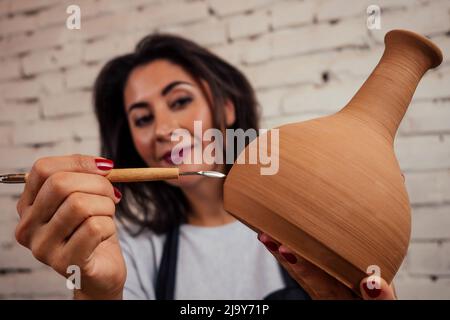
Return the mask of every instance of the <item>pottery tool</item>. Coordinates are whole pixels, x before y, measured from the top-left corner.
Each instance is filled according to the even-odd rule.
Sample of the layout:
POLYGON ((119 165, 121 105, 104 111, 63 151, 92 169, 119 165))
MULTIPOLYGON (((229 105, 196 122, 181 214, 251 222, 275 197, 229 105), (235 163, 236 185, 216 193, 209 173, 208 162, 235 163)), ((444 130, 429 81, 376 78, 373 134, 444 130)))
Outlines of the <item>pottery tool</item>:
MULTIPOLYGON (((138 182, 162 180, 177 179, 181 176, 197 175, 214 178, 224 178, 226 175, 220 172, 214 171, 197 171, 179 172, 179 168, 129 168, 125 169, 112 169, 110 173, 105 177, 112 182, 138 182)), ((29 173, 15 173, 13 174, 6 174, 0 175, 0 183, 26 183, 29 173)))

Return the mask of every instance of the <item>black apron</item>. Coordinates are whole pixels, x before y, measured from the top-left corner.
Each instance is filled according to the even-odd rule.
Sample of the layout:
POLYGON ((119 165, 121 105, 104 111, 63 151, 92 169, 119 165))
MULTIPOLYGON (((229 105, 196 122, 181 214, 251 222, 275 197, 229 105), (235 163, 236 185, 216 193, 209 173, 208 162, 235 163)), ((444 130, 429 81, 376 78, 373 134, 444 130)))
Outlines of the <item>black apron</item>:
MULTIPOLYGON (((158 271, 155 288, 156 300, 174 300, 176 273, 178 251, 179 233, 179 226, 177 226, 168 232, 164 245, 161 261, 158 271)), ((279 263, 280 270, 285 286, 285 288, 278 290, 267 295, 263 300, 310 300, 309 296, 306 292, 288 273, 279 263)))

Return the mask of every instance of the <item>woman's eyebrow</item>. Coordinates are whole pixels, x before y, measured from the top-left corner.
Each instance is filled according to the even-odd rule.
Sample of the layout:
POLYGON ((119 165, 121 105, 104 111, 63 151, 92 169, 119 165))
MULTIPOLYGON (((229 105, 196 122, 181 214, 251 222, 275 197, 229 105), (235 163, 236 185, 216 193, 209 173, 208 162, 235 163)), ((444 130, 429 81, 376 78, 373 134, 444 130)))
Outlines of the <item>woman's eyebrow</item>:
POLYGON ((128 108, 127 114, 131 114, 129 113, 134 109, 142 108, 146 108, 150 105, 146 102, 137 102, 133 104, 128 108))
MULTIPOLYGON (((169 84, 161 91, 161 95, 164 96, 165 96, 175 87, 181 84, 186 84, 192 86, 194 85, 190 83, 183 81, 174 81, 169 84)), ((134 103, 129 107, 127 112, 128 114, 134 109, 141 108, 145 108, 149 107, 149 104, 147 102, 143 101, 142 102, 138 102, 134 103)))
POLYGON ((174 81, 169 84, 161 91, 161 95, 164 96, 168 94, 173 88, 181 84, 186 84, 192 86, 192 84, 188 82, 180 81, 174 81))

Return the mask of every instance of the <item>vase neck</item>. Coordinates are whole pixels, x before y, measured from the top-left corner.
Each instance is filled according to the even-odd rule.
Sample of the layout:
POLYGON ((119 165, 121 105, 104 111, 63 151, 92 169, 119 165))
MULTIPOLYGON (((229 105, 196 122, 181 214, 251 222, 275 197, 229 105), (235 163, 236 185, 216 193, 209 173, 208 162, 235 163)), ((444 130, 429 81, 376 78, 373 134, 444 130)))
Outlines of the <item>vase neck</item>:
POLYGON ((374 126, 383 134, 393 141, 400 123, 410 103, 419 82, 427 70, 440 64, 442 60, 442 53, 432 42, 425 38, 408 31, 395 30, 388 33, 385 38, 385 50, 378 64, 371 74, 348 104, 341 111, 350 114, 374 126))

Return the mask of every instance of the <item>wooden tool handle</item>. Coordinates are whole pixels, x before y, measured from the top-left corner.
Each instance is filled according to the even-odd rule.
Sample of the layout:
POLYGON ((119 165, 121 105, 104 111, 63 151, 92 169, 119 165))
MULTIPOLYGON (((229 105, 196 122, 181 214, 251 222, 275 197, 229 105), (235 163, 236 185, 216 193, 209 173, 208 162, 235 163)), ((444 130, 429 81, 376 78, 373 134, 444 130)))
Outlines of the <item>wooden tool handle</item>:
POLYGON ((112 182, 136 182, 160 180, 173 179, 177 179, 179 176, 179 168, 131 168, 129 169, 113 169, 106 177, 112 182))

